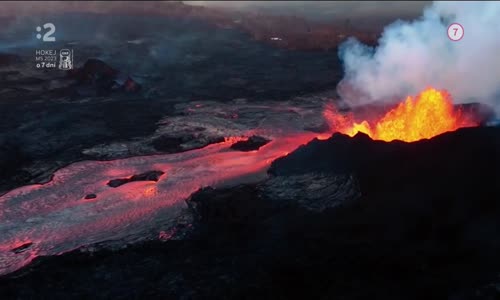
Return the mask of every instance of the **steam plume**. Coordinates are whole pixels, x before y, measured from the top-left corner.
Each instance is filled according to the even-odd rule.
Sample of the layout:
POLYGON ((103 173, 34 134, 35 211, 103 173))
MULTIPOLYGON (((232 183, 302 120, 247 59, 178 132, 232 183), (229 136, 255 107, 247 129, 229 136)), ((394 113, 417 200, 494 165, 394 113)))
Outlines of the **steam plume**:
POLYGON ((500 107, 498 100, 500 95, 500 60, 498 53, 500 46, 500 2, 435 2, 424 10, 423 16, 411 22, 397 21, 385 28, 376 48, 364 45, 354 39, 350 39, 340 46, 339 55, 344 64, 345 77, 339 85, 338 90, 343 99, 352 105, 391 99, 417 93, 427 87, 432 86, 439 89, 447 89, 457 102, 477 101, 489 104, 498 111, 500 107), (451 41, 447 36, 447 27, 454 22, 459 22, 464 28, 464 37, 459 41, 451 41))

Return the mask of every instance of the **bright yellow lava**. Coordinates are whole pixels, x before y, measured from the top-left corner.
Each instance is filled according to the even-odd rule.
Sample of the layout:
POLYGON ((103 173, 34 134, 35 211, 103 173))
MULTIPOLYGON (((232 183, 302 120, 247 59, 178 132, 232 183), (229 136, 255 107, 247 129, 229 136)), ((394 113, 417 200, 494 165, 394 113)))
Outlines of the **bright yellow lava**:
POLYGON ((476 126, 477 124, 463 117, 460 111, 455 111, 450 95, 443 91, 439 91, 432 88, 428 88, 416 97, 409 96, 406 100, 388 112, 379 120, 371 124, 365 120, 359 123, 344 120, 339 123, 339 117, 331 112, 324 114, 328 121, 334 120, 336 124, 334 128, 338 131, 353 137, 358 132, 365 133, 373 139, 387 141, 398 140, 410 142, 433 137, 442 133, 455 130, 461 127, 476 126))

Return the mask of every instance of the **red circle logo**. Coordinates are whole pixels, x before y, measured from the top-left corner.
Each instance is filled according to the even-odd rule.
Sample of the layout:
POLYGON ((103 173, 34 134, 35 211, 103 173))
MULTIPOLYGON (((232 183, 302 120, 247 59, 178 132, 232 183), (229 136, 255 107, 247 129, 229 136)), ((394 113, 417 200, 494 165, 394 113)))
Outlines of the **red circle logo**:
POLYGON ((449 39, 453 41, 459 41, 463 38, 464 34, 464 29, 462 25, 458 23, 454 23, 450 24, 447 30, 447 34, 449 39))

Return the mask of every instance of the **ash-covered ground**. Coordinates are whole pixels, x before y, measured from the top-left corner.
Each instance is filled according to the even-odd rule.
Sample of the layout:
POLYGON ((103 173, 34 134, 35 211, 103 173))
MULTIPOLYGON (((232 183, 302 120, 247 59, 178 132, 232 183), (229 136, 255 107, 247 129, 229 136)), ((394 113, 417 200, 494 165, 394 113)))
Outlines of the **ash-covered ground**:
POLYGON ((499 127, 467 128, 415 143, 373 141, 361 133, 352 138, 337 133, 327 140, 312 140, 329 129, 320 115, 326 103, 336 102, 335 87, 342 75, 336 51, 292 51, 264 45, 233 29, 216 28, 200 22, 139 17, 115 18, 92 15, 71 15, 55 20, 68 26, 59 46, 74 48, 77 69, 71 72, 41 72, 33 69, 33 46, 16 41, 17 33, 33 31, 30 24, 7 33, 0 57, 1 136, 0 210, 0 294, 2 299, 66 298, 121 299, 333 299, 496 299, 499 295, 500 264, 498 182, 499 127), (224 139, 243 135, 256 137, 245 143, 224 139), (94 39, 98 28, 101 39, 94 39))

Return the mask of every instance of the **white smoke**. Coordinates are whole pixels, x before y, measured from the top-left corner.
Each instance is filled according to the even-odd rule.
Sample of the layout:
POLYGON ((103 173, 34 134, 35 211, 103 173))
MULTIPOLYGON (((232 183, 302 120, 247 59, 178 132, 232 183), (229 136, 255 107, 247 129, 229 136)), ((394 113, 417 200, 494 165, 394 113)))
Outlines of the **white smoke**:
POLYGON ((354 39, 350 39, 340 46, 339 55, 344 64, 345 77, 339 86, 339 92, 344 99, 352 105, 375 101, 382 101, 414 94, 429 86, 448 90, 457 103, 475 101, 486 103, 498 109, 500 92, 500 2, 460 2, 435 2, 424 10, 423 16, 411 22, 398 21, 385 28, 376 48, 366 46, 354 39), (451 41, 447 36, 447 27, 454 22, 460 23, 464 28, 464 37, 459 41, 451 41))

